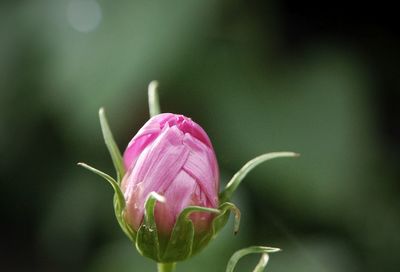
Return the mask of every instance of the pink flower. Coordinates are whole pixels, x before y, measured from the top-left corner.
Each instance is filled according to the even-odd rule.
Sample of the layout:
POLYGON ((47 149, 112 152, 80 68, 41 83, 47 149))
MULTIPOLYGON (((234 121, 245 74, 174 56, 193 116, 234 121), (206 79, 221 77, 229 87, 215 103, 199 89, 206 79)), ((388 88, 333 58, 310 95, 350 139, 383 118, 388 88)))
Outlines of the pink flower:
MULTIPOLYGON (((183 209, 189 206, 201 206, 211 208, 218 208, 219 172, 216 157, 211 143, 205 131, 197 124, 185 116, 168 113, 163 113, 153 117, 143 126, 130 142, 123 156, 126 172, 122 182, 122 189, 126 202, 126 209, 125 218, 134 230, 138 230, 143 220, 145 202, 149 194, 153 191, 165 197, 165 203, 156 203, 155 212, 155 219, 159 233, 167 235, 171 233, 177 218, 183 209)), ((202 212, 191 213, 190 218, 194 224, 196 232, 207 231, 213 218, 213 214, 202 212)))

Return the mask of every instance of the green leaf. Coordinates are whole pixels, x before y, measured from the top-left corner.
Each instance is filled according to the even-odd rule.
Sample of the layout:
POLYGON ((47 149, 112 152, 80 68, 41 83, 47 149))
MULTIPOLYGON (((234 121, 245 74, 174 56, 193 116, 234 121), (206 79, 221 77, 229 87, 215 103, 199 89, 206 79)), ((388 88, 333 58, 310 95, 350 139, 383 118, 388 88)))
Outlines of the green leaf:
POLYGON ((253 271, 254 272, 263 272, 267 264, 269 259, 269 255, 266 253, 262 254, 262 255, 259 261, 259 262, 253 271))
POLYGON ((164 262, 174 262, 184 260, 191 256, 193 248, 195 241, 194 242, 195 235, 193 223, 189 218, 189 215, 194 212, 207 212, 220 214, 220 210, 215 209, 197 206, 189 206, 182 211, 179 216, 176 222, 172 233, 164 254, 162 258, 164 262))
POLYGON ((156 81, 151 81, 148 87, 148 97, 149 109, 150 117, 160 114, 161 111, 160 107, 158 93, 158 82, 156 81))
POLYGON ((117 179, 118 183, 120 183, 123 176, 124 176, 125 172, 125 171, 122 158, 121 153, 116 143, 115 142, 108 123, 106 117, 104 108, 100 108, 99 113, 99 117, 103 135, 105 143, 112 159, 117 175, 117 179))
POLYGON ((154 212, 155 206, 157 201, 161 202, 165 202, 165 198, 162 196, 154 192, 151 192, 148 197, 145 203, 144 220, 137 233, 136 242, 136 246, 139 252, 144 256, 151 258, 156 261, 161 262, 160 250, 160 246, 158 238, 158 233, 156 225, 154 216, 154 212))
POLYGON ((251 160, 244 165, 232 178, 226 186, 224 190, 220 193, 219 198, 221 202, 229 201, 235 191, 242 181, 250 171, 260 164, 266 161, 277 158, 284 157, 296 157, 300 155, 293 152, 272 152, 274 153, 269 153, 261 155, 251 160))
POLYGON ((112 187, 114 191, 114 207, 115 215, 120 226, 126 235, 133 241, 134 241, 135 237, 135 233, 126 223, 123 217, 123 213, 125 206, 126 205, 124 196, 119 186, 119 185, 112 177, 97 169, 84 163, 78 163, 78 165, 98 175, 106 180, 112 187))
POLYGON ((229 218, 230 212, 233 212, 235 216, 234 221, 234 235, 235 233, 236 235, 239 230, 241 214, 239 209, 232 203, 228 202, 222 203, 219 208, 220 212, 220 213, 213 221, 213 236, 217 235, 220 230, 224 227, 227 222, 229 218))
MULTIPOLYGON (((281 250, 277 248, 276 248, 260 246, 250 246, 252 247, 245 248, 237 251, 233 254, 228 263, 226 270, 226 272, 233 272, 235 267, 236 267, 238 261, 243 257, 249 254, 260 253, 264 254, 277 252, 281 250)), ((268 262, 268 257, 265 261, 265 259, 261 259, 256 268, 256 269, 260 269, 265 267, 267 262, 268 262), (264 267, 261 266, 265 263, 264 267)), ((253 270, 256 271, 263 271, 261 270, 253 270)))

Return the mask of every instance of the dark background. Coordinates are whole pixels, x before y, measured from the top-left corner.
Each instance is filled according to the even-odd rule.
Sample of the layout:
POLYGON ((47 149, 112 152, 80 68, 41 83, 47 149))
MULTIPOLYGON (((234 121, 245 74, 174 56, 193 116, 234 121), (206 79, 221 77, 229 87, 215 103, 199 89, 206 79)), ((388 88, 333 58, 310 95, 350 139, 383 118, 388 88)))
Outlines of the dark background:
MULTIPOLYGON (((137 0, 107 1, 16 0, 0 2, 0 142, 1 210, 0 271, 155 271, 155 266, 150 260, 140 257, 119 229, 112 210, 112 190, 99 178, 76 166, 77 161, 87 162, 110 174, 114 171, 102 139, 97 115, 98 107, 105 106, 117 142, 122 150, 148 117, 146 89, 150 80, 159 79, 162 111, 180 113, 191 117, 205 128, 213 142, 219 160, 223 185, 248 159, 265 152, 287 150, 302 153, 300 158, 271 161, 253 171, 242 184, 234 200, 242 212, 241 230, 235 238, 232 234, 232 222, 201 254, 179 265, 177 271, 223 271, 231 254, 240 248, 252 245, 265 245, 283 248, 283 252, 272 255, 267 271, 364 271, 398 271, 400 246, 399 154, 400 150, 399 98, 400 76, 400 45, 397 8, 387 0, 371 4, 345 1, 319 2, 297 1, 183 0, 161 1, 137 0)), ((237 271, 250 271, 259 257, 251 256, 241 262, 237 271)))

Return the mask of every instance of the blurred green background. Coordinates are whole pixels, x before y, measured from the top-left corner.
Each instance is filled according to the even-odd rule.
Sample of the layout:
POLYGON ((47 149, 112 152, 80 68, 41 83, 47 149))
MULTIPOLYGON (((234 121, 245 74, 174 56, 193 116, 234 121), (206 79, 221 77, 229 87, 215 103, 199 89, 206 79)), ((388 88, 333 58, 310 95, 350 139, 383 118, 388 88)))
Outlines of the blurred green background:
MULTIPOLYGON (((207 250, 178 266, 177 271, 223 271, 231 254, 240 248, 252 245, 265 245, 283 248, 283 252, 272 255, 266 271, 281 272, 398 271, 400 247, 399 155, 400 151, 399 97, 400 77, 400 41, 395 21, 395 8, 385 5, 353 5, 345 1, 326 2, 210 0, 123 0, 119 1, 93 0, 15 0, 0 2, 0 146, 1 206, 0 271, 155 271, 155 266, 150 260, 140 257, 121 232, 113 215, 112 190, 99 178, 76 166, 77 161, 87 162, 113 174, 112 164, 102 140, 97 113, 99 107, 105 106, 116 140, 122 150, 148 117, 146 88, 151 79, 159 79, 162 111, 180 113, 191 117, 203 126, 212 139, 221 167, 221 182, 225 183, 246 161, 263 152, 288 150, 302 153, 300 159, 281 159, 263 164, 248 176, 233 200, 242 210, 241 232, 234 238, 231 222, 207 250)), ((236 271, 251 271, 259 256, 244 258, 236 271)))

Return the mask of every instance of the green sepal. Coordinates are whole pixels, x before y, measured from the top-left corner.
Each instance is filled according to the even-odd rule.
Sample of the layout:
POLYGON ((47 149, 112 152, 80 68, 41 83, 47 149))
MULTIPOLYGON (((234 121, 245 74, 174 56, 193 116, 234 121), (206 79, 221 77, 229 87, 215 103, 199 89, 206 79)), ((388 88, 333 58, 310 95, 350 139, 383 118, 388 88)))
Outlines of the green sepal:
POLYGON ((269 259, 269 255, 266 253, 262 254, 262 255, 259 261, 259 262, 253 271, 254 272, 263 272, 267 264, 269 259))
MULTIPOLYGON (((182 211, 179 216, 176 222, 162 259, 163 262, 174 262, 184 260, 195 254, 200 247, 201 241, 202 240, 198 241, 195 237, 195 232, 193 222, 189 219, 189 215, 194 212, 206 212, 219 214, 221 212, 216 209, 203 207, 199 206, 189 206, 182 211)), ((207 242, 209 241, 211 237, 209 237, 207 242)))
POLYGON ((119 224, 121 228, 128 237, 133 241, 135 240, 136 233, 132 230, 130 226, 126 223, 123 216, 124 210, 126 203, 125 204, 125 199, 119 185, 112 177, 97 169, 84 163, 78 163, 78 165, 98 175, 103 178, 110 184, 114 191, 114 209, 115 215, 119 224))
POLYGON ((144 220, 139 229, 137 233, 136 242, 136 247, 140 254, 144 256, 148 257, 161 263, 160 244, 158 237, 158 233, 156 225, 154 216, 154 212, 155 206, 157 201, 162 202, 166 201, 164 197, 152 191, 147 198, 145 204, 144 216, 144 220))
MULTIPOLYGON (((227 222, 229 218, 230 212, 232 212, 235 214, 234 225, 234 233, 236 234, 239 229, 240 219, 240 212, 238 208, 232 203, 226 202, 219 206, 218 210, 201 207, 203 211, 209 211, 213 212, 217 214, 214 218, 211 223, 211 228, 206 232, 195 233, 193 239, 193 243, 192 247, 191 256, 197 253, 203 249, 210 241, 216 237, 218 233, 224 226, 227 222)), ((193 210, 192 213, 197 210, 193 210)), ((200 209, 196 211, 201 211, 200 209)), ((191 220, 187 220, 191 222, 192 224, 191 220)))
POLYGON ((158 92, 158 81, 154 81, 156 80, 152 81, 151 81, 148 87, 148 97, 149 111, 150 117, 152 117, 161 113, 160 105, 159 101, 158 92))
MULTIPOLYGON (((265 254, 272 253, 280 251, 280 249, 278 248, 267 247, 261 246, 253 246, 246 248, 236 251, 232 256, 229 261, 227 265, 226 272, 233 272, 235 268, 236 265, 241 258, 249 254, 260 253, 265 254)), ((258 272, 263 271, 263 270, 267 264, 268 260, 268 257, 262 256, 254 271, 252 272, 258 272)))
POLYGON ((212 225, 213 231, 213 236, 216 236, 220 230, 224 227, 228 220, 230 215, 230 211, 234 213, 234 234, 236 235, 239 230, 241 214, 239 209, 232 203, 228 202, 222 203, 219 208, 220 214, 214 218, 212 225))
POLYGON ((271 153, 267 153, 259 156, 251 160, 244 165, 232 178, 226 186, 224 190, 219 194, 220 204, 230 200, 233 194, 242 181, 250 171, 260 164, 268 160, 283 157, 296 157, 300 155, 293 152, 273 152, 271 153))
POLYGON ((121 153, 114 139, 111 131, 106 117, 104 108, 100 108, 99 112, 99 116, 101 128, 105 143, 110 154, 117 176, 117 181, 119 185, 125 173, 125 170, 121 153))

